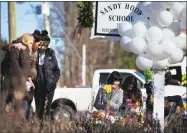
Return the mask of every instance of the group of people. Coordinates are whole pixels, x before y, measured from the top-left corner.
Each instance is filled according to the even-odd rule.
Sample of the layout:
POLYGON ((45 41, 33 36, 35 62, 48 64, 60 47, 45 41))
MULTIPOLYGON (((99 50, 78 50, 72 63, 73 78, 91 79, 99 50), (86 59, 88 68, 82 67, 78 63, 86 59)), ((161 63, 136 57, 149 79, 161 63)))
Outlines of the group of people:
POLYGON ((138 88, 137 81, 137 80, 134 76, 130 76, 125 79, 123 83, 122 82, 122 78, 119 72, 115 71, 113 71, 110 75, 107 80, 107 84, 111 85, 112 88, 110 100, 106 98, 106 93, 107 93, 104 89, 104 87, 101 87, 99 90, 95 100, 94 107, 99 110, 105 110, 107 109, 111 111, 116 112, 125 107, 123 105, 127 104, 127 100, 130 99, 132 100, 132 104, 136 104, 137 101, 139 104, 139 106, 142 106, 142 94, 140 88, 138 88))
MULTIPOLYGON (((31 103, 34 96, 36 107, 36 116, 40 119, 43 117, 44 111, 46 116, 50 116, 50 109, 53 98, 56 85, 60 77, 60 70, 56 58, 54 49, 49 48, 50 38, 46 30, 40 31, 35 29, 34 33, 30 34, 27 33, 15 40, 10 44, 5 45, 3 49, 7 52, 3 61, 1 64, 1 73, 3 76, 3 84, 2 93, 6 95, 6 103, 5 108, 9 107, 9 105, 15 105, 14 109, 20 113, 23 108, 23 102, 27 102, 27 111, 26 116, 28 116, 31 107, 31 103)), ((136 77, 132 76, 127 77, 122 83, 122 78, 119 72, 113 71, 109 76, 107 80, 107 84, 111 86, 112 89, 109 100, 106 91, 103 86, 99 90, 95 100, 94 107, 99 110, 105 110, 107 109, 116 112, 122 109, 123 110, 126 106, 128 99, 131 99, 132 103, 135 104, 138 102, 141 108, 143 106, 142 95, 140 88, 138 88, 137 81, 136 77)), ((152 92, 153 87, 151 86, 151 82, 147 82, 145 85, 147 92, 148 97, 147 100, 147 108, 152 109, 153 101, 151 100, 152 92)), ((178 112, 182 106, 182 100, 180 96, 173 97, 166 97, 166 101, 176 101, 178 104, 177 108, 178 112)))
POLYGON ((55 51, 49 47, 50 42, 50 38, 46 30, 39 31, 41 30, 35 30, 33 34, 26 33, 22 35, 22 36, 15 40, 10 44, 5 45, 3 48, 6 52, 4 59, 1 64, 1 73, 3 76, 2 80, 3 85, 2 92, 6 97, 4 109, 7 110, 12 105, 14 106, 10 108, 12 108, 26 118, 29 119, 29 115, 33 98, 35 98, 36 110, 36 114, 37 118, 42 119, 45 111, 45 116, 50 116, 50 108, 53 98, 56 85, 60 77, 60 71, 55 54, 55 51), (24 111, 26 111, 25 115, 22 115, 24 111))
MULTIPOLYGON (((112 89, 111 96, 108 100, 107 95, 107 91, 105 90, 105 86, 101 87, 98 92, 94 103, 94 107, 98 110, 102 110, 104 111, 109 110, 113 112, 123 112, 127 106, 124 106, 128 104, 128 100, 129 98, 132 102, 132 104, 134 104, 138 103, 138 105, 141 109, 143 106, 143 101, 142 94, 140 88, 138 88, 137 81, 136 77, 132 76, 128 76, 122 83, 122 78, 119 72, 115 71, 113 71, 109 76, 107 80, 107 84, 110 85, 111 85, 112 89)), ((153 80, 147 80, 151 78, 146 78, 146 82, 144 86, 146 89, 147 96, 146 103, 146 111, 149 112, 153 112, 153 106, 154 102, 153 93, 154 88, 153 87, 153 80)), ((181 108, 183 107, 183 104, 181 96, 177 95, 175 96, 171 96, 165 97, 165 107, 164 105, 165 111, 165 118, 170 112, 169 104, 167 103, 173 102, 176 104, 176 108, 174 112, 178 114, 181 112, 181 108)))

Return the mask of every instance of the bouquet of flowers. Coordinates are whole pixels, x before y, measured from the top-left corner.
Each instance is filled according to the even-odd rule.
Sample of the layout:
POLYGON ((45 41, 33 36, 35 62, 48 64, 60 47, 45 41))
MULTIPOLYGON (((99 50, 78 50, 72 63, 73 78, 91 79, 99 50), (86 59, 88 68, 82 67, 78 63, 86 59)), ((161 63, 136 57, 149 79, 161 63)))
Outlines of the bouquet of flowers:
POLYGON ((104 90, 106 94, 107 101, 109 101, 111 98, 112 86, 110 85, 105 85, 104 88, 104 90))
POLYGON ((105 85, 104 87, 104 91, 106 98, 107 99, 105 99, 107 103, 106 104, 106 116, 108 112, 107 112, 110 107, 110 103, 109 105, 111 98, 112 90, 112 86, 110 85, 105 85))
POLYGON ((138 101, 135 102, 137 103, 132 103, 132 100, 131 99, 127 99, 126 102, 127 103, 126 106, 126 110, 124 115, 126 116, 124 116, 127 121, 127 118, 129 122, 132 121, 134 122, 132 123, 136 123, 135 121, 139 122, 144 123, 144 116, 140 106, 141 106, 141 103, 138 101))

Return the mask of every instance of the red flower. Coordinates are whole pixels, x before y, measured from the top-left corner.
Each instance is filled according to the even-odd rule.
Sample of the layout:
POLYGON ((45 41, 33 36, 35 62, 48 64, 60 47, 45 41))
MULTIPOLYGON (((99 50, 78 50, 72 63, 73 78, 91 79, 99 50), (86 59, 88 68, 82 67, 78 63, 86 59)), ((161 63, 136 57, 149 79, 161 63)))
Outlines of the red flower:
POLYGON ((131 107, 132 108, 136 109, 136 104, 132 104, 131 107))
POLYGON ((93 117, 97 117, 98 112, 96 111, 93 112, 93 117))
POLYGON ((127 104, 128 103, 132 103, 132 100, 130 99, 126 99, 127 104))

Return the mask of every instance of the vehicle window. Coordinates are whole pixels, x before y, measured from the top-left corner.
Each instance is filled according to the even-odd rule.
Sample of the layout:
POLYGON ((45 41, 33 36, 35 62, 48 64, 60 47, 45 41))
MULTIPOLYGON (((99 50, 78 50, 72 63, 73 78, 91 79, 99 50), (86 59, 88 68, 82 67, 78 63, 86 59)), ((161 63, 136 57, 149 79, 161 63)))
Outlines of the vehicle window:
POLYGON ((141 73, 137 71, 135 73, 143 80, 145 81, 145 76, 141 73))
POLYGON ((170 70, 175 69, 176 71, 176 75, 172 75, 172 79, 175 80, 181 81, 182 73, 181 67, 179 66, 175 66, 177 67, 169 67, 170 70))
POLYGON ((107 83, 107 79, 110 73, 100 73, 99 85, 102 85, 107 83))

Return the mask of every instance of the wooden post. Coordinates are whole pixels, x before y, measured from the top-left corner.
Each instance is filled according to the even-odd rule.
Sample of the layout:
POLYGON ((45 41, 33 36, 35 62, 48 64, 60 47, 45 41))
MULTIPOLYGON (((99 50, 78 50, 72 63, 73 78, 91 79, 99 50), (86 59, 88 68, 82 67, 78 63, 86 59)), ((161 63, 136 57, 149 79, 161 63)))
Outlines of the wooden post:
POLYGON ((9 40, 10 44, 15 38, 16 40, 16 2, 8 2, 8 11, 9 25, 9 40))

